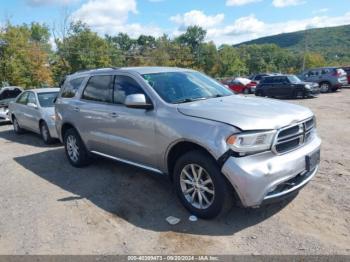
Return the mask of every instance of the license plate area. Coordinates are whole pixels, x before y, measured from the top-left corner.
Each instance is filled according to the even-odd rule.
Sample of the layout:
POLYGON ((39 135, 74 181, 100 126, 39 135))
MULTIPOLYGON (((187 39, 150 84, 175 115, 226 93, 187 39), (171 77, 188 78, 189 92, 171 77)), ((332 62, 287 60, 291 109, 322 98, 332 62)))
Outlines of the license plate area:
POLYGON ((320 162, 320 150, 317 151, 305 157, 306 164, 306 169, 308 172, 313 170, 320 162))

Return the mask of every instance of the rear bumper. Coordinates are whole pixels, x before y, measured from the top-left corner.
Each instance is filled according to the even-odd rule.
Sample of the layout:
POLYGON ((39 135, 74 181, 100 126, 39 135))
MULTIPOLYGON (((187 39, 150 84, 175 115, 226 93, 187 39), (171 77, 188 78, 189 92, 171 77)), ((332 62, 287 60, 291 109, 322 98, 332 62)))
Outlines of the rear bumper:
POLYGON ((0 120, 4 121, 8 121, 10 120, 9 116, 9 112, 7 108, 0 108, 0 120))
POLYGON ((58 139, 59 138, 57 132, 55 124, 53 121, 51 121, 47 123, 50 134, 51 137, 54 138, 58 139))
POLYGON ((265 201, 282 197, 293 192, 297 191, 307 184, 317 172, 318 167, 310 172, 306 172, 306 156, 307 156, 320 149, 321 141, 315 133, 313 138, 309 143, 298 149, 282 155, 277 155, 272 152, 268 152, 239 158, 231 157, 225 162, 222 168, 222 172, 230 182, 234 188, 241 201, 242 205, 246 207, 259 206, 265 201), (292 186, 288 186, 290 181, 292 186))

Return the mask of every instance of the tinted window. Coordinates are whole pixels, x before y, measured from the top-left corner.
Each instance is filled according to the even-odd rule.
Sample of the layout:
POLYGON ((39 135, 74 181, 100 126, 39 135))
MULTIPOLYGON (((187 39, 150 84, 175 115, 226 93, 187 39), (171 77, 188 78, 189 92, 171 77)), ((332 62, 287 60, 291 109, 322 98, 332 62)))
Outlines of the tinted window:
POLYGON ((114 76, 110 75, 104 75, 102 76, 94 76, 90 78, 83 93, 83 94, 82 98, 88 100, 96 101, 101 102, 112 102, 111 91, 113 88, 113 82, 114 76))
POLYGON ((41 107, 53 107, 54 103, 54 100, 57 96, 58 92, 49 92, 45 93, 38 93, 38 97, 39 103, 41 107))
POLYGON ((114 103, 120 104, 124 104, 124 103, 126 96, 133 94, 146 94, 143 90, 139 85, 133 78, 126 76, 117 76, 116 79, 113 95, 114 103))
POLYGON ((30 92, 28 95, 27 102, 27 104, 32 103, 33 104, 37 104, 36 101, 36 99, 34 93, 30 92))
POLYGON ((64 84, 63 89, 61 96, 65 98, 70 98, 74 97, 76 93, 81 85, 84 79, 83 77, 79 78, 78 78, 70 80, 66 80, 64 84))
POLYGON ((26 92, 21 95, 20 96, 17 100, 16 103, 23 104, 27 104, 27 102, 28 92, 26 92))

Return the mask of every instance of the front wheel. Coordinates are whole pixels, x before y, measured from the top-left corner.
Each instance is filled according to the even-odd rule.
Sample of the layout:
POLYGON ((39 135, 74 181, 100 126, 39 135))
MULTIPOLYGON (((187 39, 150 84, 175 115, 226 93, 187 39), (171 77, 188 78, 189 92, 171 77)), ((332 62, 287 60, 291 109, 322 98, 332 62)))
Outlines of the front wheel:
POLYGON ((207 154, 201 151, 191 151, 179 158, 175 166, 173 179, 175 191, 183 205, 193 214, 202 218, 212 218, 220 214, 226 205, 231 202, 229 192, 229 186, 225 178, 222 174, 216 162, 207 154))
POLYGON ((80 136, 76 130, 72 128, 72 129, 67 130, 64 135, 64 143, 66 155, 70 163, 75 167, 83 167, 89 164, 89 153, 86 148, 80 136))

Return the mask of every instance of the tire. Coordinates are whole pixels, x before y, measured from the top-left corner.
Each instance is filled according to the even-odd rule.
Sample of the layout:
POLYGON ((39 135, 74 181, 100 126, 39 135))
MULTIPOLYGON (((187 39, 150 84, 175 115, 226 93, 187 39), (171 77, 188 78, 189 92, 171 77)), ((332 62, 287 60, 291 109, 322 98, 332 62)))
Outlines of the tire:
POLYGON ((54 141, 55 140, 51 137, 47 124, 44 122, 43 121, 40 125, 40 131, 42 139, 44 142, 44 143, 48 145, 53 143, 54 141))
POLYGON ((13 116, 13 121, 12 119, 13 125, 13 126, 15 134, 20 134, 24 133, 24 129, 21 128, 15 116, 13 116))
POLYGON ((88 152, 80 136, 76 130, 72 128, 71 128, 64 133, 64 144, 66 155, 71 165, 75 167, 83 167, 88 165, 90 157, 88 152))
POLYGON ((331 84, 327 82, 322 82, 321 84, 320 82, 320 87, 321 93, 327 93, 331 91, 331 84))
POLYGON ((296 90, 295 95, 294 97, 298 99, 299 98, 304 98, 305 96, 304 97, 304 92, 302 91, 297 91, 296 90))
POLYGON ((263 96, 265 96, 263 92, 264 91, 259 91, 261 90, 255 92, 256 97, 257 96, 265 97, 263 96))
POLYGON ((233 196, 230 192, 230 188, 226 179, 221 172, 219 167, 214 159, 207 154, 201 151, 190 151, 179 158, 175 165, 173 176, 173 180, 174 188, 181 202, 190 213, 202 218, 207 219, 215 217, 224 211, 225 207, 232 207, 233 196), (195 182, 200 172, 200 179, 195 182))

